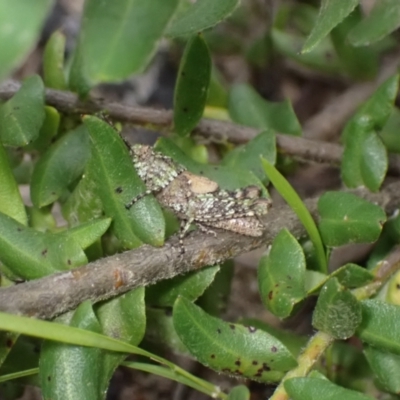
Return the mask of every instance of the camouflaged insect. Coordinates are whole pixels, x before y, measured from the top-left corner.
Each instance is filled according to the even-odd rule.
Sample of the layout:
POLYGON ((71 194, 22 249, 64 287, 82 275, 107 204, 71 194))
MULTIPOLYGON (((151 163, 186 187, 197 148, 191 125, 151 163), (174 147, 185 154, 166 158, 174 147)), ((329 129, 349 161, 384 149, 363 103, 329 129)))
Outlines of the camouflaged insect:
POLYGON ((147 187, 146 191, 132 200, 126 207, 128 209, 141 198, 149 194, 153 193, 161 205, 171 210, 181 221, 180 241, 184 237, 191 224, 196 223, 201 230, 215 234, 210 228, 218 228, 249 236, 258 237, 262 235, 265 227, 260 217, 266 215, 271 205, 271 201, 261 197, 261 190, 256 186, 250 186, 232 191, 221 190, 217 183, 207 178, 190 173, 185 167, 177 163, 171 158, 153 150, 150 146, 140 145, 133 145, 130 150, 134 165, 140 177, 147 187))

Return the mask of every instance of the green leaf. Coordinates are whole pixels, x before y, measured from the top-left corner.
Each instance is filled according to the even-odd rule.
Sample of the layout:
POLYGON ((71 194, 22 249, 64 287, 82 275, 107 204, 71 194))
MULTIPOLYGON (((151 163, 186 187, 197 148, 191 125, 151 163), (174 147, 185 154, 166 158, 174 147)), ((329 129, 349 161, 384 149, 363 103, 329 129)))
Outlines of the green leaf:
MULTIPOLYGON (((385 297, 386 301, 392 304, 400 306, 400 271, 398 271, 392 275, 386 287, 386 293, 385 297)), ((378 261, 381 262, 382 258, 378 261)), ((391 250, 392 248, 393 244, 392 246, 391 244, 391 250)), ((384 290, 381 291, 384 292, 384 290)))
MULTIPOLYGON (((41 384, 43 398, 46 400, 73 400, 81 398, 92 400, 103 398, 103 393, 101 389, 102 349, 76 346, 74 346, 47 341, 42 345, 39 369, 39 373, 41 384), (83 382, 87 384, 78 384, 83 382)), ((99 333, 101 332, 100 325, 92 309, 91 302, 87 301, 80 304, 74 313, 68 325, 99 333)))
POLYGON ((313 294, 319 290, 325 283, 329 278, 329 275, 316 271, 307 269, 305 275, 305 288, 307 292, 308 295, 313 294))
POLYGON ((245 386, 244 385, 240 385, 235 387, 230 391, 228 395, 227 400, 250 400, 250 393, 249 389, 245 386))
POLYGON ((258 277, 258 282, 260 294, 263 302, 267 309, 280 318, 284 318, 289 316, 293 310, 294 306, 306 297, 305 282, 306 263, 302 248, 295 238, 284 228, 276 237, 273 242, 269 254, 262 257, 259 264, 258 277))
POLYGON ((10 72, 22 62, 29 53, 39 37, 45 19, 53 4, 53 0, 35 0, 35 2, 19 0, 1 0, 0 3, 0 38, 1 47, 0 58, 0 81, 7 77, 10 72))
POLYGON ((373 398, 356 391, 343 388, 325 379, 315 378, 293 378, 285 381, 284 386, 287 392, 292 400, 321 400, 322 398, 325 400, 338 400, 342 399, 349 400, 373 400, 373 398))
MULTIPOLYGON (((19 335, 18 333, 12 332, 0 332, 0 340, 7 352, 3 353, 3 349, 0 350, 1 368, 0 374, 2 375, 0 381, 4 379, 4 375, 21 374, 21 372, 28 369, 32 369, 38 366, 40 352, 38 352, 38 341, 28 337, 19 335), (3 356, 8 355, 4 362, 3 356)), ((19 381, 20 384, 35 384, 35 380, 27 379, 23 381, 19 381)), ((1 389, 2 396, 4 395, 1 389)), ((36 375, 37 373, 37 367, 36 369, 36 375)))
POLYGON ((341 23, 331 31, 331 40, 339 57, 341 62, 351 76, 357 80, 372 79, 376 76, 379 65, 380 55, 379 51, 373 47, 354 47, 347 39, 348 33, 363 17, 361 10, 357 8, 341 23))
POLYGON ((180 63, 174 96, 174 130, 181 136, 188 135, 197 124, 202 117, 207 98, 207 95, 211 72, 211 60, 209 51, 207 45, 202 36, 198 35, 194 35, 187 44, 180 63))
POLYGON ((70 86, 82 94, 87 90, 80 81, 81 78, 91 86, 97 83, 115 81, 126 79, 129 75, 143 71, 149 62, 164 31, 175 11, 179 0, 148 0, 144 1, 138 0, 120 0, 101 2, 94 0, 87 0, 85 4, 82 20, 78 47, 76 51, 76 56, 71 69, 70 86), (107 35, 102 34, 107 31, 107 35))
POLYGON ((276 189, 296 214, 304 226, 314 246, 319 265, 320 271, 324 273, 327 272, 327 261, 322 241, 314 220, 299 196, 280 172, 266 160, 262 159, 263 166, 268 177, 276 189))
POLYGON ((90 145, 88 132, 85 126, 82 125, 62 137, 48 149, 48 150, 39 160, 36 164, 33 172, 31 186, 31 197, 33 204, 39 208, 53 203, 61 196, 68 186, 82 175, 86 164, 90 156, 90 145))
POLYGON ((173 37, 188 35, 197 33, 213 26, 225 19, 232 13, 239 4, 239 0, 221 0, 217 1, 211 0, 199 0, 175 19, 171 23, 167 30, 166 35, 173 37))
POLYGON ((254 318, 244 318, 239 321, 242 325, 249 326, 249 325, 262 330, 275 337, 279 339, 292 354, 294 357, 298 357, 302 349, 303 350, 307 343, 309 338, 305 336, 301 336, 297 334, 292 331, 284 330, 280 328, 276 328, 269 324, 254 318))
POLYGON ((349 130, 342 158, 341 171, 342 178, 346 186, 354 188, 361 186, 366 186, 372 191, 378 191, 385 177, 388 166, 388 155, 385 147, 378 135, 373 131, 366 132, 358 128, 354 130, 349 130))
POLYGON ((314 27, 304 44, 302 51, 302 53, 310 52, 327 34, 347 17, 355 8, 358 4, 359 0, 349 0, 345 2, 339 2, 335 0, 322 0, 318 16, 314 27))
POLYGON ((365 342, 386 351, 391 351, 400 355, 400 306, 389 304, 379 300, 366 300, 361 302, 362 310, 362 322, 357 331, 357 335, 365 342))
POLYGON ((367 46, 380 40, 394 31, 400 26, 400 3, 396 0, 379 0, 375 5, 367 17, 354 28, 349 35, 348 39, 354 46, 367 46))
POLYGON ((362 286, 370 282, 374 279, 374 275, 366 269, 355 264, 350 263, 341 267, 331 274, 332 277, 336 277, 341 284, 346 287, 350 288, 362 286))
POLYGON ((227 106, 228 98, 227 90, 225 86, 224 81, 221 74, 216 67, 212 67, 211 72, 210 82, 208 92, 207 100, 206 104, 210 107, 214 107, 220 110, 221 108, 224 112, 227 106))
POLYGON ((28 149, 34 149, 42 153, 48 149, 52 143, 58 132, 61 117, 58 111, 54 108, 50 106, 44 106, 45 114, 45 118, 41 128, 39 132, 39 136, 28 146, 28 149))
POLYGON ((348 136, 352 135, 359 130, 363 132, 379 131, 383 128, 391 114, 394 107, 394 102, 397 95, 399 83, 399 74, 395 74, 386 80, 360 108, 346 125, 342 134, 344 142, 346 143, 348 136))
POLYGON ((329 379, 337 384, 350 389, 361 390, 367 390, 369 383, 371 380, 371 370, 361 348, 363 346, 353 346, 344 341, 335 341, 325 354, 326 354, 326 359, 329 360, 325 368, 326 374, 329 375, 329 379))
MULTIPOLYGON (((361 148, 362 153, 360 163, 361 174, 364 184, 372 191, 378 191, 385 177, 388 167, 388 157, 386 149, 380 138, 377 134, 370 132, 363 138, 363 142, 361 148)), ((346 155, 346 150, 343 156, 344 158, 346 155)))
POLYGON ((93 220, 82 224, 67 230, 57 233, 60 235, 66 234, 70 237, 74 239, 83 249, 85 249, 94 243, 106 232, 109 227, 111 223, 111 218, 102 218, 104 219, 93 220))
POLYGON ((18 186, 16 182, 9 164, 7 154, 3 146, 0 141, 0 212, 13 218, 23 225, 27 225, 28 222, 26 212, 18 186))
POLYGON ((323 39, 313 50, 312 52, 302 54, 298 51, 304 46, 304 39, 296 34, 290 33, 287 31, 281 31, 275 28, 271 32, 271 37, 274 50, 285 57, 309 68, 329 74, 333 74, 335 75, 344 73, 343 67, 335 51, 331 42, 328 38, 323 39))
POLYGON ((205 289, 210 285, 220 268, 219 266, 212 266, 196 271, 191 272, 182 276, 178 276, 171 279, 163 280, 151 286, 147 287, 146 292, 146 302, 152 306, 167 307, 172 307, 177 297, 181 295, 191 301, 195 300, 204 293, 205 289))
POLYGON ((334 277, 338 279, 338 282, 342 285, 347 288, 354 288, 362 286, 374 280, 374 275, 365 268, 359 266, 355 264, 349 263, 339 268, 329 275, 321 274, 315 271, 306 270, 306 284, 307 294, 317 293, 330 277, 334 277))
POLYGON ((215 275, 214 279, 201 296, 197 299, 196 304, 209 314, 215 316, 219 316, 226 311, 231 290, 234 273, 234 264, 233 260, 226 260, 221 266, 219 270, 215 275))
POLYGON ((302 131, 301 126, 295 114, 291 104, 288 100, 279 103, 275 102, 269 102, 261 97, 251 86, 244 84, 236 84, 231 90, 229 100, 229 112, 233 121, 241 124, 265 130, 274 130, 278 132, 283 133, 300 136, 302 131))
POLYGON ((62 213, 64 218, 68 221, 70 226, 75 226, 92 219, 96 219, 101 217, 103 212, 102 203, 97 194, 97 185, 95 179, 97 169, 97 165, 91 157, 86 165, 84 173, 81 179, 70 196, 62 206, 62 213))
POLYGON ((0 253, 0 259, 8 268, 11 272, 24 279, 36 279, 48 275, 57 271, 66 270, 83 265, 87 263, 87 259, 80 245, 71 237, 65 231, 61 234, 43 233, 24 226, 5 214, 0 213, 0 248, 2 249, 0 253))
POLYGON ((264 194, 268 194, 266 190, 259 179, 250 171, 224 166, 217 166, 206 164, 202 164, 197 162, 185 155, 175 143, 169 139, 165 138, 160 138, 156 144, 155 149, 174 159, 174 160, 183 165, 191 172, 197 175, 203 175, 217 183, 223 189, 232 190, 245 187, 249 185, 255 185, 261 188, 264 194))
POLYGON ((15 343, 16 343, 19 336, 19 334, 18 333, 10 332, 0 332, 0 359, 1 373, 5 373, 3 364, 10 352, 14 347, 15 343))
POLYGON ((66 90, 67 86, 64 71, 64 57, 66 37, 61 31, 55 31, 50 37, 46 45, 43 56, 43 77, 46 87, 62 90, 66 90))
POLYGON ((5 151, 9 166, 11 169, 15 169, 19 167, 22 163, 23 162, 24 154, 23 148, 19 147, 4 147, 4 151, 5 151))
POLYGON ((190 353, 180 339, 174 327, 171 308, 158 308, 146 307, 146 334, 145 338, 147 342, 164 350, 172 350, 173 352, 187 356, 190 356, 190 353))
POLYGON ((382 351, 372 346, 365 346, 364 353, 372 370, 377 378, 378 381, 383 390, 397 395, 400 391, 400 383, 398 377, 400 373, 400 356, 389 352, 382 351))
POLYGON ((330 278, 321 290, 313 316, 312 324, 315 328, 327 333, 337 339, 346 339, 352 336, 361 321, 361 308, 360 304, 352 294, 341 286, 336 278, 330 278))
POLYGON ((24 146, 31 142, 37 138, 41 127, 45 117, 44 106, 44 87, 40 76, 34 75, 24 81, 21 87, 14 96, 0 107, 0 138, 4 144, 12 146, 24 146))
POLYGON ((85 117, 84 122, 89 132, 92 145, 92 157, 97 169, 93 173, 98 195, 102 202, 106 215, 113 219, 113 228, 116 235, 127 249, 137 247, 140 243, 138 236, 142 241, 155 246, 161 246, 164 240, 165 224, 161 209, 157 201, 151 196, 146 196, 128 210, 124 206, 137 195, 145 192, 146 188, 136 172, 125 145, 117 133, 106 123, 95 117, 85 117))
POLYGON ((234 167, 234 168, 252 171, 259 179, 265 182, 267 178, 260 159, 261 156, 268 160, 272 164, 274 165, 276 161, 276 144, 275 135, 272 130, 267 130, 262 132, 252 139, 245 145, 236 147, 226 155, 222 161, 223 165, 234 167))
MULTIPOLYGON (((203 380, 195 377, 172 363, 156 355, 124 342, 116 340, 110 337, 86 330, 56 323, 51 323, 26 317, 20 317, 4 313, 0 313, 0 329, 16 331, 21 330, 26 334, 34 336, 43 337, 50 340, 56 340, 80 346, 96 347, 108 350, 141 355, 154 360, 166 366, 165 367, 148 363, 130 362, 124 362, 123 365, 132 368, 147 372, 168 378, 184 384, 210 396, 221 390, 218 387, 203 380)), ((38 368, 32 368, 28 370, 21 370, 19 367, 19 372, 0 376, 0 382, 1 382, 38 373, 38 368)))
POLYGON ((39 231, 44 232, 48 231, 53 232, 57 230, 57 222, 54 216, 51 211, 52 207, 44 207, 40 209, 34 206, 30 206, 25 208, 28 215, 29 226, 39 231))
POLYGON ((382 129, 379 134, 386 148, 390 152, 400 153, 400 142, 398 139, 398 128, 400 125, 400 111, 397 107, 393 107, 392 111, 386 123, 382 129))
POLYGON ((345 244, 354 243, 368 243, 376 241, 381 233, 383 224, 386 220, 386 216, 383 210, 378 206, 358 197, 354 194, 342 192, 327 192, 320 197, 318 204, 318 210, 321 217, 319 228, 325 244, 331 247, 337 247, 345 244))
MULTIPOLYGON (((98 305, 95 309, 96 314, 100 322, 103 333, 109 336, 126 342, 133 345, 138 345, 141 341, 145 332, 146 321, 144 297, 145 289, 143 286, 115 298, 111 299, 98 305)), ((102 358, 102 376, 99 380, 101 393, 106 393, 108 385, 113 373, 119 364, 126 358, 127 354, 104 352, 102 358)))
POLYGON ((277 339, 263 331, 254 328, 228 323, 208 315, 198 307, 182 297, 175 302, 173 315, 174 325, 179 337, 192 354, 203 364, 219 371, 264 382, 276 382, 280 380, 285 372, 297 365, 296 361, 283 344, 277 339))

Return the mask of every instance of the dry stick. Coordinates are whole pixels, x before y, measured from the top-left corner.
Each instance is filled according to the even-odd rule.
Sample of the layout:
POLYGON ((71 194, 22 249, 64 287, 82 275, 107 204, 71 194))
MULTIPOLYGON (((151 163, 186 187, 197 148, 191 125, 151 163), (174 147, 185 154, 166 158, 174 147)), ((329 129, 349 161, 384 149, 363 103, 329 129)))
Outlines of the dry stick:
MULTIPOLYGON (((47 89, 45 99, 47 104, 66 114, 91 114, 101 111, 105 111, 111 119, 155 129, 159 131, 170 131, 172 124, 172 110, 158 110, 146 107, 133 107, 117 103, 105 102, 101 99, 91 98, 85 101, 81 101, 76 94, 70 92, 47 89)), ((304 138, 281 134, 277 134, 277 147, 281 153, 295 158, 301 161, 322 163, 336 166, 340 165, 343 149, 341 145, 325 142, 320 142, 304 138)), ((237 144, 245 143, 260 133, 260 129, 251 128, 229 122, 209 119, 202 119, 193 132, 217 141, 228 140, 237 144)), ((20 83, 13 81, 8 81, 0 86, 0 99, 7 100, 19 89, 20 83)), ((400 156, 390 156, 389 170, 396 175, 400 174, 400 156)))
MULTIPOLYGON (((297 238, 305 235, 304 228, 288 205, 271 208, 265 219, 268 228, 262 238, 254 238, 220 230, 217 237, 196 231, 184 239, 185 254, 181 255, 176 236, 172 238, 161 248, 155 248, 148 245, 92 262, 85 266, 13 286, 0 289, 0 311, 48 319, 75 308, 82 302, 89 299, 94 303, 111 298, 135 288, 147 285, 191 271, 198 270, 207 265, 214 264, 270 243, 282 228, 288 228, 297 238)), ((359 189, 352 192, 383 207, 388 213, 392 213, 400 201, 400 181, 387 186, 379 193, 373 194, 364 189, 359 189)), ((306 205, 316 219, 317 217, 317 198, 306 200, 306 205)))

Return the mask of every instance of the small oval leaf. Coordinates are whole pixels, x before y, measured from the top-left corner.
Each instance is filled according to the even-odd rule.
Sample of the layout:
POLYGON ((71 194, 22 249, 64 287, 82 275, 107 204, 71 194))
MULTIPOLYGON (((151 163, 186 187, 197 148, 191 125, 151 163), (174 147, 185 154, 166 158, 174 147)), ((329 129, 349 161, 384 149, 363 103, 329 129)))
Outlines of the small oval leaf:
POLYGON ((14 274, 24 279, 36 279, 61 270, 66 270, 86 264, 88 261, 81 247, 66 231, 61 234, 43 233, 27 227, 19 223, 12 218, 0 212, 0 259, 8 268, 14 274))
POLYGON ((191 172, 197 175, 203 175, 212 180, 218 183, 221 189, 232 190, 245 187, 249 185, 255 185, 261 188, 265 195, 267 192, 261 181, 250 171, 220 165, 216 166, 207 164, 203 164, 195 161, 184 153, 172 140, 165 138, 160 138, 157 142, 155 149, 174 159, 174 160, 183 165, 191 172))
POLYGON ((97 192, 102 202, 106 215, 112 218, 114 232, 126 248, 136 248, 140 243, 138 237, 144 242, 156 246, 162 246, 164 241, 165 223, 162 211, 157 201, 151 196, 146 196, 136 203, 127 211, 125 205, 138 195, 145 192, 146 188, 136 172, 125 145, 117 133, 106 123, 95 117, 85 117, 84 122, 89 132, 92 145, 92 157, 96 168, 93 172, 97 192))
POLYGON ((174 327, 171 308, 158 308, 146 307, 146 340, 156 345, 166 349, 172 350, 179 354, 190 356, 190 353, 180 339, 174 327))
POLYGON ((343 180, 347 187, 356 188, 354 187, 365 186, 372 191, 378 191, 385 177, 388 167, 388 158, 387 151, 380 137, 373 131, 366 132, 359 128, 352 131, 347 137, 341 164, 341 173, 343 180))
POLYGON ((67 233, 69 237, 73 238, 83 249, 85 249, 94 243, 106 232, 109 227, 111 223, 111 218, 102 218, 104 219, 93 220, 69 229, 66 231, 57 233, 60 235, 67 233))
POLYGON ((400 382, 398 378, 400 375, 400 356, 392 353, 380 350, 372 346, 365 346, 364 353, 370 366, 383 390, 397 395, 400 391, 400 382))
POLYGON ((97 194, 97 185, 94 176, 96 175, 97 165, 93 159, 89 159, 88 163, 87 163, 82 177, 71 194, 62 206, 62 213, 64 218, 68 221, 70 226, 75 226, 92 219, 100 218, 103 214, 102 203, 97 194))
POLYGON ((305 283, 305 277, 306 265, 304 253, 302 248, 295 238, 284 228, 273 241, 269 254, 261 258, 258 271, 258 281, 260 294, 263 302, 267 309, 280 318, 284 318, 289 316, 293 310, 293 307, 306 296, 305 283))
POLYGON ((0 82, 9 74, 13 68, 17 67, 22 60, 27 56, 35 42, 39 37, 42 26, 48 13, 53 5, 53 0, 20 1, 8 0, 2 0, 0 3, 0 42, 2 45, 0 55, 0 82))
MULTIPOLYGON (((145 289, 143 286, 115 298, 111 299, 98 305, 95 309, 96 316, 98 317, 103 333, 113 338, 124 341, 135 346, 140 343, 145 333, 146 321, 144 297, 145 289)), ((115 353, 111 352, 104 352, 102 359, 102 374, 99 380, 100 389, 101 393, 106 393, 111 378, 113 373, 119 364, 126 358, 126 354, 115 353)))
POLYGON ((310 52, 330 31, 347 17, 355 8, 358 4, 360 0, 349 0, 345 2, 339 2, 335 0, 322 0, 316 22, 310 34, 304 44, 302 51, 302 53, 310 52))
POLYGON ((379 300, 366 300, 361 302, 362 310, 362 322, 357 331, 357 335, 365 342, 386 351, 391 351, 400 355, 400 306, 389 304, 379 300))
POLYGON ((0 138, 4 144, 12 146, 24 146, 30 143, 38 137, 40 129, 45 118, 44 103, 44 86, 40 76, 34 75, 22 82, 21 87, 14 96, 0 107, 0 138))
POLYGON ((276 162, 276 156, 277 156, 275 135, 272 130, 265 130, 252 139, 245 145, 236 147, 225 156, 222 162, 223 165, 229 166, 240 169, 251 171, 261 180, 266 184, 267 178, 260 158, 261 156, 268 160, 273 166, 276 162))
POLYGON ((350 243, 367 243, 376 241, 381 233, 383 223, 386 221, 386 216, 383 210, 378 206, 358 197, 354 194, 342 192, 328 192, 321 196, 318 202, 318 210, 321 216, 319 228, 325 244, 328 246, 335 247, 350 243))
POLYGON ((354 46, 367 46, 380 40, 394 31, 400 26, 400 3, 396 0, 381 0, 374 3, 375 5, 367 17, 354 28, 349 35, 348 39, 354 46))
POLYGON ((66 79, 64 73, 64 59, 66 36, 60 31, 55 31, 50 37, 46 45, 43 57, 43 74, 46 87, 62 90, 66 90, 67 88, 66 79))
POLYGON ((86 164, 90 156, 90 147, 89 136, 86 127, 82 125, 74 130, 63 136, 52 146, 48 150, 39 160, 36 164, 33 172, 31 184, 31 198, 34 205, 38 208, 54 203, 69 185, 82 175, 86 164))
POLYGON ((79 40, 71 70, 70 79, 70 84, 73 89, 84 95, 93 84, 102 82, 119 81, 126 78, 131 74, 141 72, 148 64, 156 48, 158 42, 161 38, 178 5, 178 0, 148 0, 144 1, 132 0, 118 0, 102 2, 95 0, 85 1, 85 6, 83 14, 79 40), (108 35, 102 35, 98 33, 106 31, 108 35))
POLYGON ((207 45, 203 37, 199 35, 195 35, 188 42, 181 60, 175 89, 174 100, 174 130, 181 136, 188 135, 197 124, 202 117, 207 98, 208 88, 210 80, 211 70, 211 59, 207 45))
POLYGON ((306 377, 308 378, 294 378, 286 380, 284 384, 286 390, 292 400, 323 400, 336 400, 340 399, 351 400, 373 400, 374 398, 363 394, 357 391, 346 389, 329 381, 330 380, 325 379, 306 377))
POLYGON ((360 304, 350 291, 346 290, 341 286, 336 278, 330 278, 321 290, 313 316, 312 324, 317 329, 329 334, 335 338, 340 339, 346 339, 352 336, 361 321, 361 308, 360 304))
POLYGON ((172 307, 177 297, 181 295, 191 301, 195 300, 204 293, 205 289, 211 284, 220 268, 219 266, 209 266, 198 271, 194 271, 184 275, 161 281, 151 286, 147 287, 146 292, 146 303, 154 306, 165 307, 172 307))
POLYGON ((262 98, 251 86, 244 84, 236 84, 231 90, 229 98, 229 113, 233 121, 245 125, 266 130, 273 130, 277 132, 300 136, 302 132, 301 126, 290 102, 289 101, 279 102, 270 102, 262 98))
POLYGON ((228 395, 227 400, 250 400, 250 393, 249 389, 245 386, 244 385, 240 385, 235 387, 230 391, 228 395))
POLYGON ((28 221, 27 216, 20 192, 9 164, 7 154, 3 146, 0 141, 0 212, 1 212, 13 218, 23 225, 27 225, 28 221))
MULTIPOLYGON (((93 400, 103 398, 103 393, 101 389, 102 350, 95 347, 74 346, 46 340, 42 346, 41 352, 39 374, 41 383, 43 398, 46 400, 67 400, 84 399, 93 400)), ((74 313, 69 325, 94 332, 101 333, 100 325, 92 309, 90 300, 80 304, 74 313)))
POLYGON ((280 380, 285 372, 296 366, 296 361, 284 345, 277 339, 267 333, 252 327, 247 327, 236 324, 228 323, 208 315, 197 306, 180 296, 174 306, 173 318, 175 328, 181 340, 193 355, 203 364, 219 371, 264 382, 276 382, 280 380))
POLYGON ((197 33, 213 26, 220 22, 231 14, 239 4, 239 0, 198 0, 198 1, 174 19, 167 30, 166 35, 172 37, 182 36, 197 33))
POLYGON ((28 146, 28 150, 33 149, 37 150, 41 153, 45 152, 51 145, 58 132, 61 116, 59 112, 53 107, 49 106, 45 106, 45 118, 39 133, 39 136, 28 146))

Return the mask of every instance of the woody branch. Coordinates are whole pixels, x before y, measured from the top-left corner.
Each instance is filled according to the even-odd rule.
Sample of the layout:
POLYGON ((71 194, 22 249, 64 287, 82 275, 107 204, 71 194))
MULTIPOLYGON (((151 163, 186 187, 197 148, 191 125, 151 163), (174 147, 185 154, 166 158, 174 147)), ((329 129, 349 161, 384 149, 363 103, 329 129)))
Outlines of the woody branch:
MULTIPOLYGON (((0 311, 49 319, 75 308, 83 301, 90 300, 94 303, 111 298, 135 288, 152 284, 160 280, 171 278, 177 275, 197 270, 207 265, 214 264, 246 252, 270 244, 281 228, 288 228, 297 238, 305 235, 304 228, 288 206, 276 206, 266 215, 265 221, 268 228, 262 237, 256 238, 240 235, 226 231, 219 231, 217 237, 205 234, 197 230, 184 239, 185 254, 181 256, 176 237, 171 238, 164 247, 156 248, 146 245, 136 249, 92 262, 87 265, 70 271, 58 273, 50 276, 5 288, 0 288, 0 311)), ((373 194, 364 189, 359 189, 352 192, 383 207, 389 214, 393 212, 400 201, 400 182, 389 184, 381 192, 373 194)), ((306 205, 314 217, 317 218, 317 198, 306 200, 306 205)))
MULTIPOLYGON (((111 119, 156 130, 164 134, 172 129, 172 110, 159 110, 147 107, 136 107, 124 105, 119 103, 107 102, 99 98, 90 98, 82 102, 75 93, 50 89, 46 89, 45 98, 46 103, 54 107, 61 112, 68 114, 92 114, 100 111, 106 112, 111 119)), ((321 163, 336 166, 340 165, 343 149, 339 144, 308 139, 307 136, 314 136, 315 123, 311 123, 312 131, 304 130, 304 137, 297 137, 278 133, 276 137, 278 152, 290 156, 300 161, 321 163)), ((214 141, 228 140, 234 143, 241 144, 250 140, 260 133, 260 129, 243 126, 230 122, 203 118, 193 132, 214 141)), ((349 116, 349 111, 354 111, 356 107, 370 95, 377 84, 364 85, 358 89, 356 99, 345 113, 339 111, 343 108, 339 105, 330 104, 328 109, 334 109, 339 118, 329 118, 332 122, 330 130, 341 127, 349 116)), ((9 81, 0 85, 0 100, 6 100, 13 96, 21 85, 15 81, 9 81)), ((389 161, 389 171, 394 174, 400 174, 400 156, 391 155, 389 161)), ((340 98, 342 104, 348 104, 349 100, 344 99, 344 94, 340 98)), ((350 99, 355 94, 353 89, 349 94, 350 99)), ((316 115, 312 120, 319 120, 316 115)), ((326 113, 322 111, 326 118, 326 113)))

